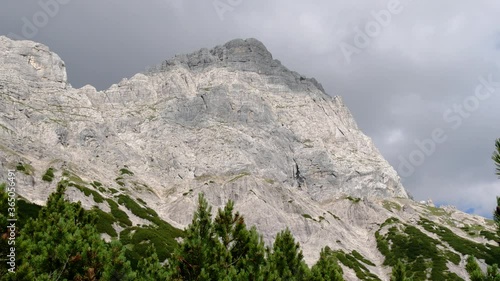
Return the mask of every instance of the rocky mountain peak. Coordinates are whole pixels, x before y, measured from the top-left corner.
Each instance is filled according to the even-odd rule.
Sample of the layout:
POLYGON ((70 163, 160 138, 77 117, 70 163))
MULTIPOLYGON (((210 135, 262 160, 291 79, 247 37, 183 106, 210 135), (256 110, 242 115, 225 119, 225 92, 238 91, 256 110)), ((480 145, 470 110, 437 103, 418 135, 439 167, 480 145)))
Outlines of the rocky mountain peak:
MULTIPOLYGON (((240 67, 240 66, 249 67, 252 63, 254 67, 269 67, 274 63, 274 67, 281 65, 278 61, 273 60, 272 55, 267 49, 262 42, 255 39, 235 39, 221 46, 217 46, 211 49, 203 48, 196 52, 185 55, 177 55, 172 59, 165 62, 168 65, 175 65, 180 64, 188 67, 191 69, 203 69, 210 66, 225 67, 235 66, 240 67)), ((251 67, 243 70, 251 71, 251 67)))
MULTIPOLYGON (((197 194, 203 192, 212 205, 221 206, 231 199, 250 225, 256 225, 269 243, 279 230, 289 227, 304 247, 306 258, 311 262, 326 244, 333 247, 339 233, 333 230, 340 227, 333 214, 330 223, 323 222, 328 213, 334 214, 335 202, 349 198, 358 202, 362 199, 408 198, 396 172, 381 155, 370 139, 359 130, 350 112, 340 98, 327 95, 319 83, 289 70, 273 57, 262 43, 254 39, 237 39, 216 47, 178 56, 166 61, 152 71, 126 79, 104 91, 98 91, 90 85, 76 90, 67 83, 64 62, 45 46, 29 41, 14 41, 0 36, 0 157, 3 168, 14 167, 20 163, 30 165, 32 172, 19 175, 21 195, 33 202, 44 203, 53 185, 41 179, 50 167, 56 175, 78 175, 82 183, 96 181, 146 202, 166 221, 181 228, 189 223, 197 201, 197 194), (329 238, 328 242, 320 243, 323 238, 329 238), (319 218, 313 224, 309 218, 319 218)), ((346 216, 368 222, 367 214, 346 212, 346 216)), ((356 239, 341 246, 347 249, 356 248, 356 239)), ((85 200, 77 191, 71 197, 75 200, 85 200)))
POLYGON ((304 85, 312 85, 325 93, 323 86, 313 78, 307 78, 299 74, 284 67, 279 60, 274 59, 263 43, 256 39, 252 38, 248 39, 235 39, 230 41, 223 45, 208 49, 205 48, 187 55, 178 55, 171 59, 167 60, 160 65, 153 69, 153 71, 168 71, 175 67, 184 67, 192 71, 205 71, 209 68, 226 68, 232 71, 244 71, 253 72, 264 75, 274 76, 278 76, 286 81, 288 86, 297 90, 304 89, 304 85))

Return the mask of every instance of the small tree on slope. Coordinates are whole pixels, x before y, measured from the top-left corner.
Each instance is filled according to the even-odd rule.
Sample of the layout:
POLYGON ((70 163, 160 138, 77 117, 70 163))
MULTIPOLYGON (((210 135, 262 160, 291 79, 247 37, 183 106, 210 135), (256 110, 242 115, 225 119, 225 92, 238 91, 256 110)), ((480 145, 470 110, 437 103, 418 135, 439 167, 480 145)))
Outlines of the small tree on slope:
POLYGON ((334 256, 331 249, 328 247, 326 247, 321 250, 319 259, 316 264, 312 267, 311 272, 311 281, 344 281, 342 274, 342 268, 338 264, 338 260, 334 256))
POLYGON ((413 279, 406 277, 406 268, 404 264, 400 261, 398 261, 398 263, 394 266, 392 270, 392 274, 390 280, 393 281, 410 281, 413 279))
MULTIPOLYGON (((497 264, 495 264, 487 269, 487 273, 488 274, 484 275, 477 263, 474 257, 470 256, 467 260, 466 269, 472 281, 493 280, 495 281, 498 280, 500 281, 500 275, 497 264)), ((500 176, 500 139, 497 139, 495 143, 495 150, 493 154, 492 158, 496 166, 496 175, 500 176)), ((497 196, 497 206, 494 211, 493 216, 494 220, 497 225, 497 234, 500 234, 500 197, 497 196)))
POLYGON ((175 252, 169 266, 169 273, 172 279, 179 280, 264 280, 262 271, 265 264, 265 250, 263 241, 254 228, 247 229, 243 217, 238 213, 233 214, 234 203, 230 200, 224 209, 219 209, 216 218, 212 220, 210 206, 201 193, 198 200, 198 208, 194 215, 192 222, 186 230, 186 236, 180 246, 175 252))
MULTIPOLYGON (((497 139, 495 143, 496 148, 493 154, 492 158, 496 166, 496 173, 499 177, 500 179, 500 139, 497 139)), ((497 206, 493 214, 495 222, 496 222, 499 234, 500 234, 500 197, 497 197, 497 206)))
POLYGON ((269 274, 265 280, 288 280, 292 281, 299 280, 308 280, 309 270, 303 259, 303 255, 298 242, 296 243, 292 234, 288 228, 277 234, 272 250, 269 254, 268 259, 268 269, 265 274, 269 274))

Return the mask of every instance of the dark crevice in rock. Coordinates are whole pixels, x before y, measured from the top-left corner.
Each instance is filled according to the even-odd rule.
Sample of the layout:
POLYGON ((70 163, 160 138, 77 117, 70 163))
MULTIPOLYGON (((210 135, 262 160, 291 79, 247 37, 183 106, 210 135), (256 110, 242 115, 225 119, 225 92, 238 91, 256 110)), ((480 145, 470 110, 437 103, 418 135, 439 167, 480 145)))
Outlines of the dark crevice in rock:
POLYGON ((202 99, 206 110, 207 108, 208 110, 208 106, 207 103, 205 99, 205 96, 203 95, 201 95, 201 99, 202 99))
POLYGON ((305 180, 305 178, 300 174, 300 170, 298 165, 294 158, 294 160, 293 160, 295 164, 293 177, 294 177, 297 182, 299 189, 304 184, 305 180))

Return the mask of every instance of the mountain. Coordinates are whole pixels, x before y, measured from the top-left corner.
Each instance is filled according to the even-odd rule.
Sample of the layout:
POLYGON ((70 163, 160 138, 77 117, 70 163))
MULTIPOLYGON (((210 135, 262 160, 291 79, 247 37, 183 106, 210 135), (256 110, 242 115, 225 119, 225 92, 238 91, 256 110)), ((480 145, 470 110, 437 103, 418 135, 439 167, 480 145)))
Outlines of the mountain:
POLYGON ((408 258, 415 272, 423 271, 426 278, 466 278, 464 267, 466 256, 472 254, 489 264, 500 256, 498 245, 494 240, 495 224, 481 217, 466 214, 450 207, 442 209, 410 200, 396 172, 381 155, 370 139, 359 130, 354 119, 340 97, 327 95, 319 82, 289 70, 273 57, 262 43, 254 39, 237 39, 220 46, 174 57, 147 71, 100 91, 89 85, 76 90, 68 82, 64 62, 44 45, 29 41, 15 41, 0 36, 0 180, 6 181, 7 169, 17 169, 18 195, 30 202, 43 205, 59 179, 68 179, 74 183, 66 195, 71 201, 80 201, 87 210, 95 206, 101 209, 109 224, 103 238, 120 237, 139 227, 162 224, 181 229, 188 224, 196 207, 198 193, 203 192, 211 205, 221 207, 230 199, 249 225, 255 225, 269 245, 277 232, 288 227, 301 244, 307 263, 313 264, 324 246, 345 253, 342 265, 346 280, 387 280, 396 258, 408 258))

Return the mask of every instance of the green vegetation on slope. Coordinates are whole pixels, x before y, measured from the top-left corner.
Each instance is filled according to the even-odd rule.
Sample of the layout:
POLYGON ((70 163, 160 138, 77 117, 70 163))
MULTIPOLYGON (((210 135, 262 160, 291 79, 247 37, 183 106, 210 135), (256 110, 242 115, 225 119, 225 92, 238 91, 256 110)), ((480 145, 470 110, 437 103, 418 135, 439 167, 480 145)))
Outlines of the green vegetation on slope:
POLYGON ((158 256, 159 260, 163 261, 169 257, 177 245, 176 238, 183 237, 184 235, 182 231, 161 220, 156 212, 150 208, 141 206, 133 199, 126 195, 121 194, 117 196, 119 205, 122 205, 129 210, 135 215, 140 218, 150 221, 152 225, 138 227, 140 226, 134 226, 126 228, 120 235, 120 239, 127 248, 126 255, 131 261, 133 267, 135 268, 139 261, 146 253, 147 248, 144 244, 152 244, 158 256))
POLYGON ((48 168, 44 175, 43 174, 42 179, 43 181, 52 182, 54 178, 54 170, 51 166, 50 168, 48 168))
POLYGON ((373 266, 375 265, 372 262, 361 256, 358 252, 354 251, 348 255, 342 251, 332 251, 332 255, 341 262, 341 263, 350 268, 353 269, 360 281, 361 280, 374 280, 372 281, 380 280, 380 278, 370 272, 366 265, 373 266))
POLYGON ((457 235, 449 229, 445 227, 436 224, 422 217, 419 223, 424 229, 437 235, 445 242, 457 251, 465 255, 471 255, 477 258, 484 259, 486 263, 492 265, 500 260, 500 247, 492 247, 469 240, 461 237, 457 235))
MULTIPOLYGON (((118 197, 124 207, 133 209, 134 213, 153 222, 150 226, 129 226, 118 234, 112 226, 118 221, 114 216, 98 209, 87 211, 82 208, 80 203, 71 203, 65 200, 64 192, 71 183, 65 180, 58 184, 57 192, 50 196, 46 206, 40 209, 27 203, 22 203, 22 208, 30 218, 20 232, 16 272, 8 275, 6 264, 0 265, 1 280, 182 280, 257 280, 324 281, 328 280, 339 281, 343 280, 337 258, 330 251, 322 250, 318 263, 310 270, 304 262, 300 247, 288 229, 278 233, 272 247, 265 247, 261 237, 254 228, 247 228, 241 215, 233 212, 233 205, 231 201, 212 219, 210 208, 204 198, 200 195, 199 205, 192 222, 184 234, 162 221, 154 211, 147 209, 139 211, 137 202, 125 196, 118 197), (119 240, 114 240, 108 243, 101 239, 100 233, 106 233, 113 237, 119 236, 119 240), (185 236, 179 247, 176 242, 172 243, 169 238, 185 236), (162 263, 166 257, 170 257, 169 263, 162 263), (135 268, 130 265, 135 262, 135 268)), ((336 254, 347 264, 355 264, 354 268, 364 268, 359 259, 366 263, 370 263, 357 253, 347 255, 340 252, 336 254)), ((6 209, 8 202, 4 184, 0 190, 0 210, 6 209)), ((5 219, 0 213, 0 220, 4 226, 5 219)), ((6 247, 2 244, 2 255, 6 247)))
POLYGON ((87 196, 93 195, 93 200, 97 203, 103 203, 104 201, 104 200, 103 196, 96 191, 88 188, 84 186, 71 182, 69 182, 68 186, 72 186, 78 189, 84 193, 86 197, 87 196))
MULTIPOLYGON (((288 229, 279 233, 272 247, 264 247, 260 236, 254 228, 248 230, 241 215, 233 212, 233 203, 229 202, 224 209, 220 209, 214 220, 211 216, 209 204, 200 196, 199 206, 192 223, 184 232, 163 221, 154 210, 146 206, 146 202, 140 199, 134 199, 117 191, 109 192, 97 181, 86 183, 73 173, 62 171, 69 181, 63 181, 58 185, 73 186, 98 203, 109 204, 110 213, 96 208, 85 212, 78 203, 62 203, 61 198, 50 201, 44 209, 19 199, 18 204, 23 220, 30 223, 28 230, 33 231, 43 230, 45 221, 37 220, 35 229, 31 224, 34 218, 51 216, 47 225, 54 224, 59 216, 71 221, 64 224, 64 232, 70 236, 58 240, 65 248, 71 251, 86 244, 85 239, 98 246, 97 252, 108 253, 101 257, 108 260, 112 257, 121 268, 107 269, 97 264, 93 264, 97 275, 104 276, 106 270, 116 270, 125 276, 134 276, 135 280, 196 280, 200 279, 257 280, 343 280, 339 263, 353 270, 359 280, 381 280, 378 276, 371 273, 369 268, 376 265, 356 251, 350 253, 324 248, 321 252, 319 261, 310 269, 305 265, 300 247, 288 229), (148 222, 141 225, 133 225, 127 211, 148 222), (110 244, 95 238, 98 233, 106 233, 115 241, 110 244), (88 232, 88 238, 70 232, 82 229, 88 232), (64 210, 71 210, 69 214, 49 213, 64 210), (179 246, 176 238, 184 238, 179 246), (51 201, 59 203, 53 207, 51 201), (83 224, 76 226, 72 221, 83 224), (63 243, 73 243, 71 247, 63 243)), ((428 236, 417 227, 405 224, 393 217, 384 222, 376 233, 377 247, 385 257, 384 265, 393 266, 393 280, 406 280, 411 277, 415 280, 463 280, 448 270, 447 263, 460 264, 461 258, 455 252, 483 259, 490 265, 500 259, 499 247, 483 245, 458 236, 449 229, 422 218, 418 226, 441 237, 441 241, 428 236)), ((76 265, 58 262, 38 268, 39 263, 32 263, 20 272, 29 276, 56 273, 75 277, 67 280, 76 280, 91 272, 76 265)), ((464 231, 474 237, 482 236, 496 242, 499 237, 479 225, 463 226, 464 231)), ((35 244, 27 252, 43 257, 50 248, 37 249, 35 244)), ((383 205, 388 211, 400 210, 400 204, 387 201, 383 205)), ((430 215, 442 215, 443 211, 437 208, 428 208, 430 215)), ((54 169, 50 167, 44 175, 54 180, 54 169)), ((362 199, 346 197, 355 204, 362 199)), ((41 239, 50 245, 54 242, 46 237, 41 239)), ((129 171, 119 171, 123 175, 134 175, 129 171)), ((307 214, 302 214, 304 218, 316 220, 307 214)), ((78 254, 68 257, 79 259, 78 254)), ((20 262, 28 259, 21 255, 20 262)), ((326 219, 319 215, 319 222, 326 219)), ((335 219, 339 218, 329 212, 335 219)), ((23 237, 27 241, 32 238, 23 237)), ((6 278, 0 280, 15 280, 6 278)))
MULTIPOLYGON (((24 226, 18 230, 20 235, 16 239, 16 256, 15 271, 11 273, 6 272, 6 263, 2 262, 0 266, 0 280, 135 280, 135 275, 123 255, 123 250, 120 244, 116 242, 109 244, 103 241, 94 225, 97 218, 93 212, 84 211, 80 203, 70 203, 63 198, 68 182, 60 182, 55 193, 50 195, 46 206, 41 208, 36 218, 29 218, 24 226)), ((0 188, 0 209, 4 208, 7 202, 4 188, 0 188)), ((28 212, 32 215, 37 211, 35 207, 28 212)))
MULTIPOLYGON (((97 208, 92 210, 99 219, 96 223, 96 227, 99 233, 105 233, 109 235, 113 238, 119 238, 125 248, 125 256, 130 261, 132 268, 136 268, 140 260, 144 259, 148 244, 152 246, 159 259, 163 261, 170 257, 171 254, 178 244, 175 239, 184 236, 183 231, 175 228, 166 222, 162 220, 154 210, 146 206, 142 206, 127 195, 121 194, 115 196, 117 202, 110 198, 106 198, 95 189, 103 189, 102 184, 96 181, 91 182, 90 186, 75 174, 68 171, 64 171, 63 176, 69 179, 68 186, 72 186, 80 190, 87 196, 92 196, 95 203, 103 203, 107 202, 111 211, 107 213, 97 208), (133 226, 132 222, 126 212, 121 209, 119 205, 123 205, 121 208, 128 209, 131 213, 140 218, 151 222, 151 225, 133 226), (116 230, 116 224, 125 229, 119 233, 116 230)), ((124 168, 119 171, 123 174, 133 175, 133 173, 124 168)), ((111 188, 111 193, 117 193, 119 192, 111 188)))
POLYGON ((120 168, 120 174, 123 175, 129 175, 131 176, 135 174, 126 168, 122 168, 121 170, 120 168))
POLYGON ((400 204, 388 200, 384 200, 383 203, 383 207, 389 211, 393 212, 392 211, 393 209, 399 211, 401 211, 401 205, 398 205, 400 204))
POLYGON ((16 166, 16 170, 21 172, 25 174, 25 175, 29 175, 33 174, 34 170, 34 169, 31 165, 22 163, 18 163, 16 166))
POLYGON ((347 199, 353 202, 353 203, 357 203, 361 201, 361 198, 354 197, 350 196, 347 196, 346 199, 347 199))
POLYGON ((399 261, 403 261, 406 265, 406 270, 409 276, 413 276, 414 280, 425 280, 429 277, 432 280, 462 280, 460 277, 448 270, 446 263, 450 261, 457 265, 460 261, 460 256, 450 251, 446 250, 440 249, 441 242, 426 235, 417 228, 413 226, 404 224, 395 219, 388 219, 375 234, 377 242, 377 248, 385 257, 384 265, 396 266, 399 261), (388 231, 385 235, 380 234, 383 227, 387 227, 388 231))

